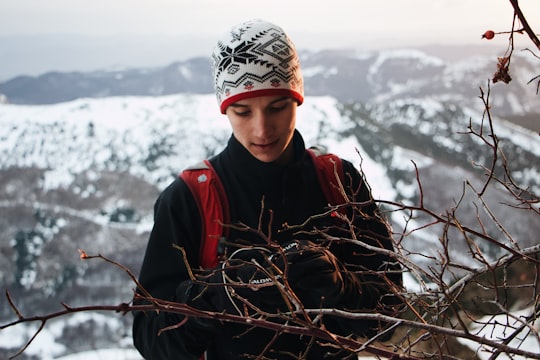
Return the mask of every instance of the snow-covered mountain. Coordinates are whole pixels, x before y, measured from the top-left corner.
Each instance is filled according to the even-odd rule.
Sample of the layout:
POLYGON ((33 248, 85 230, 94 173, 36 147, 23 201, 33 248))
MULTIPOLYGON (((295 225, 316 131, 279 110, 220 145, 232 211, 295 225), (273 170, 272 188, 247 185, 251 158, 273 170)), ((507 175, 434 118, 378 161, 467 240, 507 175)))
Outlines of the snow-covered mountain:
MULTIPOLYGON (((494 50, 487 52, 481 48, 439 47, 427 47, 420 50, 404 49, 370 52, 355 50, 307 52, 301 52, 300 56, 305 80, 306 94, 310 96, 331 96, 343 102, 382 103, 405 97, 422 99, 428 97, 444 101, 452 101, 471 108, 482 109, 482 104, 478 101, 479 87, 487 88, 487 83, 497 69, 497 56, 503 56, 494 50)), ((7 102, 19 104, 48 104, 88 97, 133 96, 159 96, 180 93, 205 94, 213 93, 209 58, 194 58, 160 67, 112 69, 89 72, 51 72, 36 76, 18 76, 0 84, 0 93, 7 102)), ((529 52, 515 52, 512 58, 512 80, 508 85, 499 83, 492 88, 496 95, 493 104, 499 107, 499 115, 516 117, 522 121, 530 121, 527 116, 540 114, 540 103, 535 93, 534 82, 526 84, 538 74, 538 60, 529 52)))
MULTIPOLYGON (((135 272, 140 266, 152 220, 153 203, 159 192, 185 167, 218 152, 231 134, 227 118, 218 113, 215 97, 207 94, 181 93, 165 95, 158 91, 152 96, 110 96, 111 72, 101 72, 105 79, 100 92, 64 102, 45 105, 0 104, 0 286, 9 290, 22 312, 29 315, 58 310, 62 301, 72 306, 100 303, 113 305, 131 299, 133 285, 124 273, 99 260, 80 261, 78 248, 90 254, 100 253, 119 261, 135 272)), ((472 163, 489 164, 490 154, 474 136, 464 134, 470 126, 481 127, 482 115, 476 94, 469 96, 462 86, 471 86, 471 69, 477 69, 476 63, 450 67, 437 58, 417 52, 398 52, 393 54, 337 57, 334 52, 305 55, 305 76, 312 92, 321 96, 309 96, 299 110, 298 126, 308 145, 321 145, 360 166, 372 187, 375 198, 415 203, 420 196, 413 162, 418 167, 426 204, 440 213, 453 206, 462 193, 464 178, 479 185, 485 177, 483 171, 472 163), (323 97, 324 83, 328 84, 328 93, 323 97), (344 98, 355 93, 359 98, 344 98)), ((42 358, 55 358, 89 350, 121 347, 126 360, 134 357, 130 343, 130 317, 97 316, 92 317, 76 316, 70 321, 52 325, 44 335, 45 340, 30 347, 27 354, 42 358)), ((528 102, 528 96, 504 90, 493 94, 492 111, 496 116, 495 127, 516 181, 540 194, 540 139, 537 133, 508 121, 499 114, 508 111, 508 99, 520 99, 519 106, 512 107, 511 116, 528 116, 538 111, 538 102, 528 102)), ((505 227, 524 247, 535 243, 540 229, 537 219, 503 204, 512 202, 498 192, 489 192, 486 197, 505 227)), ((14 352, 29 334, 29 327, 0 332, 0 357, 14 352)), ((438 234, 426 231, 406 239, 408 248, 426 253, 438 251, 438 234)), ((469 193, 464 195, 471 205, 461 207, 461 215, 473 224, 477 215, 469 193)), ((463 249, 458 243, 451 250, 456 261, 470 265, 463 249)), ((74 83, 92 83, 98 74, 72 74, 74 83)), ((3 299, 0 311, 0 323, 14 316, 3 299)), ((397 232, 401 228, 402 214, 391 216, 397 232)), ((501 230, 486 223, 487 231, 496 234, 501 230)), ((46 80, 39 78, 26 78, 32 85, 46 80)), ((136 88, 149 90, 139 82, 136 88)))

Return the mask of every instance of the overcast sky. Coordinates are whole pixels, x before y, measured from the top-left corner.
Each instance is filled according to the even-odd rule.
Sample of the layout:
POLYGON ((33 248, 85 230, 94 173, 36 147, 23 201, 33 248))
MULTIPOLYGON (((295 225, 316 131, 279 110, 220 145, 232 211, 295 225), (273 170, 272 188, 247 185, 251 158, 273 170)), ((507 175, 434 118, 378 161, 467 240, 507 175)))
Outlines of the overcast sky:
MULTIPOLYGON (((202 34, 217 36, 236 23, 251 18, 261 18, 277 23, 294 36, 295 33, 347 33, 356 40, 366 37, 365 41, 370 42, 378 38, 384 41, 404 42, 433 41, 447 42, 474 41, 487 29, 492 28, 500 31, 509 30, 512 18, 512 9, 509 0, 382 0, 378 1, 350 0, 275 0, 271 1, 241 0, 91 0, 87 1, 73 0, 7 0, 0 3, 0 34, 77 33, 107 35, 116 34, 163 34, 167 35, 202 34)), ((540 25, 540 0, 520 0, 520 5, 525 11, 531 23, 540 25)))
MULTIPOLYGON (((367 49, 428 44, 476 44, 487 47, 486 41, 480 39, 485 30, 507 31, 511 28, 513 11, 509 0, 328 0, 324 1, 314 0, 129 0, 1 0, 0 5, 0 35, 86 34, 98 36, 102 39, 115 36, 131 36, 135 43, 146 44, 155 42, 142 35, 154 35, 170 37, 189 36, 189 40, 156 44, 155 49, 144 51, 143 55, 131 56, 142 64, 144 55, 177 45, 179 49, 167 49, 171 53, 152 60, 164 62, 177 58, 181 48, 186 56, 198 55, 209 56, 217 38, 236 23, 253 18, 265 19, 283 27, 300 49, 351 47, 367 49)), ((54 51, 49 43, 35 44, 19 40, 0 43, 0 63, 4 63, 5 74, 0 73, 0 78, 26 71, 21 68, 24 64, 29 72, 45 71, 44 64, 38 69, 39 60, 53 64, 58 61, 47 56, 54 51), (32 51, 32 46, 41 46, 41 52, 32 51)), ((540 31, 540 0, 520 0, 520 4, 533 28, 540 31)), ((88 57, 78 48, 77 56, 67 52, 62 56, 62 45, 69 46, 69 37, 60 37, 54 47, 59 58, 71 59, 81 65, 88 57)), ((128 57, 128 47, 93 51, 95 67, 100 66, 98 55, 107 52, 109 56, 125 51, 128 57)), ((489 44, 500 43, 504 49, 509 36, 499 36, 489 44)), ((83 46, 89 50, 93 43, 89 42, 83 46)))

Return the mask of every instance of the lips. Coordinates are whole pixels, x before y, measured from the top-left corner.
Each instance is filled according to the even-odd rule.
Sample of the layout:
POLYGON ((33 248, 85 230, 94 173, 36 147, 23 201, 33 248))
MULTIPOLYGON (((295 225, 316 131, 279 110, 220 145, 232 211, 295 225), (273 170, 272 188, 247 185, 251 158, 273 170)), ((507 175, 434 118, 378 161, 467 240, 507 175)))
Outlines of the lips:
POLYGON ((254 146, 259 149, 264 150, 270 149, 271 148, 278 143, 278 140, 277 140, 268 143, 260 144, 253 143, 253 147, 254 146))

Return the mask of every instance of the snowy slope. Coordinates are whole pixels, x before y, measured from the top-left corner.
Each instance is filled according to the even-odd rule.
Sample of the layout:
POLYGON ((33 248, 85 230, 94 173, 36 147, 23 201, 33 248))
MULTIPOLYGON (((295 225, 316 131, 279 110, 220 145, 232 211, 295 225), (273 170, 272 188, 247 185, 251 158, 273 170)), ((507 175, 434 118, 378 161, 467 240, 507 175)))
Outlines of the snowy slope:
MULTIPOLYGON (((217 152, 223 147, 231 133, 227 118, 218 113, 215 97, 211 95, 190 95, 180 94, 160 97, 113 97, 101 99, 82 99, 48 106, 0 105, 0 166, 5 169, 11 166, 44 167, 49 169, 44 180, 44 187, 52 188, 70 184, 74 175, 91 170, 115 169, 124 168, 129 172, 161 187, 168 183, 171 174, 217 152), (161 151, 156 162, 152 161, 153 151, 161 151)), ((309 98, 299 109, 297 126, 308 145, 323 145, 333 152, 355 163, 361 161, 355 149, 362 151, 360 144, 352 138, 344 139, 337 135, 347 126, 336 108, 336 100, 328 97, 309 98)), ((363 154, 363 167, 367 173, 377 177, 376 195, 391 197, 391 188, 382 168, 363 154)))
MULTIPOLYGON (((16 173, 1 185, 0 207, 6 214, 28 208, 29 217, 16 224, 0 223, 0 283, 4 286, 12 285, 15 238, 12 226, 21 226, 29 234, 42 234, 30 242, 36 266, 25 269, 24 291, 38 291, 45 285, 50 296, 46 302, 59 303, 55 294, 66 295, 52 285, 66 269, 57 269, 59 263, 67 262, 74 252, 62 252, 63 248, 94 247, 107 254, 118 253, 128 259, 141 255, 145 240, 152 223, 151 209, 154 193, 146 194, 136 201, 146 201, 144 209, 134 221, 120 222, 111 220, 115 210, 131 204, 130 194, 121 194, 116 187, 107 191, 107 173, 119 173, 124 178, 139 179, 157 192, 166 186, 181 169, 220 151, 230 136, 230 127, 226 117, 218 113, 215 96, 180 94, 154 97, 110 97, 98 99, 79 99, 64 103, 31 106, 0 104, 0 175, 21 170, 38 169, 38 177, 26 191, 20 191, 25 180, 16 173), (81 234, 74 245, 65 240, 73 239, 63 232, 70 227, 86 234, 85 229, 91 229, 86 238, 81 234), (52 214, 41 224, 33 225, 32 212, 52 214), (55 225, 49 228, 45 226, 51 218, 55 225), (83 200, 81 205, 74 198, 83 200)), ((308 145, 322 145, 362 168, 372 188, 376 199, 413 201, 418 192, 412 159, 423 173, 427 194, 430 186, 429 170, 442 167, 442 175, 431 180, 434 193, 441 198, 455 196, 446 182, 441 187, 440 178, 454 178, 458 184, 472 173, 462 165, 477 159, 476 149, 457 132, 465 129, 470 117, 477 125, 482 115, 432 98, 404 98, 386 104, 346 107, 331 97, 309 97, 299 109, 297 126, 308 145)), ((75 316, 65 322, 51 323, 27 351, 44 359, 83 360, 90 359, 137 359, 130 342, 129 320, 96 314, 90 317, 75 316), (111 343, 94 345, 98 352, 80 346, 78 356, 58 340, 66 333, 75 333, 89 324, 111 338, 111 343)), ((538 189, 540 140, 536 134, 503 121, 496 121, 497 133, 520 167, 516 173, 517 179, 538 189)), ((123 284, 98 272, 92 273, 90 266, 74 265, 78 280, 72 280, 79 288, 123 284)), ((0 333, 0 349, 10 349, 10 354, 36 329, 22 326, 0 333)), ((424 253, 437 252, 438 234, 426 231, 415 235, 416 246, 424 253)), ((508 218, 508 222, 536 234, 533 222, 524 217, 517 221, 508 218)), ((106 299, 126 299, 125 291, 106 299)), ((452 249, 452 253, 461 261, 462 249, 452 249)), ((425 65, 438 66, 434 59, 425 65)), ((399 225, 400 215, 393 220, 399 225)))
MULTIPOLYGON (((231 133, 227 118, 218 113, 215 97, 210 95, 172 95, 160 97, 113 97, 101 99, 83 99, 47 106, 0 105, 0 169, 19 168, 45 168, 40 185, 45 193, 72 188, 78 176, 85 174, 96 180, 102 171, 125 171, 160 188, 165 187, 179 170, 215 153, 223 147, 231 133)), ((50 323, 25 353, 45 359, 80 360, 87 359, 138 359, 130 343, 129 333, 119 340, 121 346, 117 349, 86 350, 82 353, 58 357, 72 351, 58 341, 69 327, 76 329, 90 322, 95 328, 114 333, 123 327, 126 332, 126 323, 115 317, 79 314, 64 321, 50 323)), ((355 163, 361 162, 357 151, 364 152, 354 137, 340 138, 337 134, 346 127, 336 107, 336 100, 328 97, 311 98, 299 110, 298 127, 308 144, 322 145, 355 163)), ((30 337, 37 326, 17 326, 0 334, 0 348, 14 349, 6 353, 12 353, 30 337)), ((392 188, 383 168, 364 154, 362 165, 365 171, 375 178, 380 197, 393 196, 392 188)), ((62 212, 108 227, 108 217, 89 210, 66 209, 62 212)), ((79 197, 90 198, 101 191, 98 186, 89 186, 78 190, 79 197)), ((151 213, 137 224, 137 232, 144 233, 151 229, 151 213)), ((29 288, 39 280, 38 270, 27 271, 25 283, 29 288)), ((33 246, 38 255, 42 252, 41 248, 54 238, 57 231, 33 246)), ((8 193, 20 192, 20 188, 4 189, 8 193)), ((0 200, 4 206, 9 206, 10 200, 0 200)), ((22 195, 21 202, 30 200, 27 195, 22 195)), ((64 226, 70 220, 64 220, 60 227, 64 226)), ((56 208, 65 206, 59 202, 56 208)))

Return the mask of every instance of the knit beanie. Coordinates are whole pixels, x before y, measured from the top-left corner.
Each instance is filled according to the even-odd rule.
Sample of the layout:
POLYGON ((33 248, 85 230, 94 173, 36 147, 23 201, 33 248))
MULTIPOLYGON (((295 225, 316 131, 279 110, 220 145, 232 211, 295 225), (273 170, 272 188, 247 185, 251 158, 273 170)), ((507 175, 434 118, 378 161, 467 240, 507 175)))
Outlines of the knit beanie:
POLYGON ((303 80, 298 55, 293 43, 281 27, 262 20, 251 20, 235 26, 217 43, 212 55, 212 59, 214 86, 220 110, 224 114, 229 105, 242 99, 260 96, 277 95, 291 96, 297 100, 299 105, 303 102, 304 96, 303 80))

